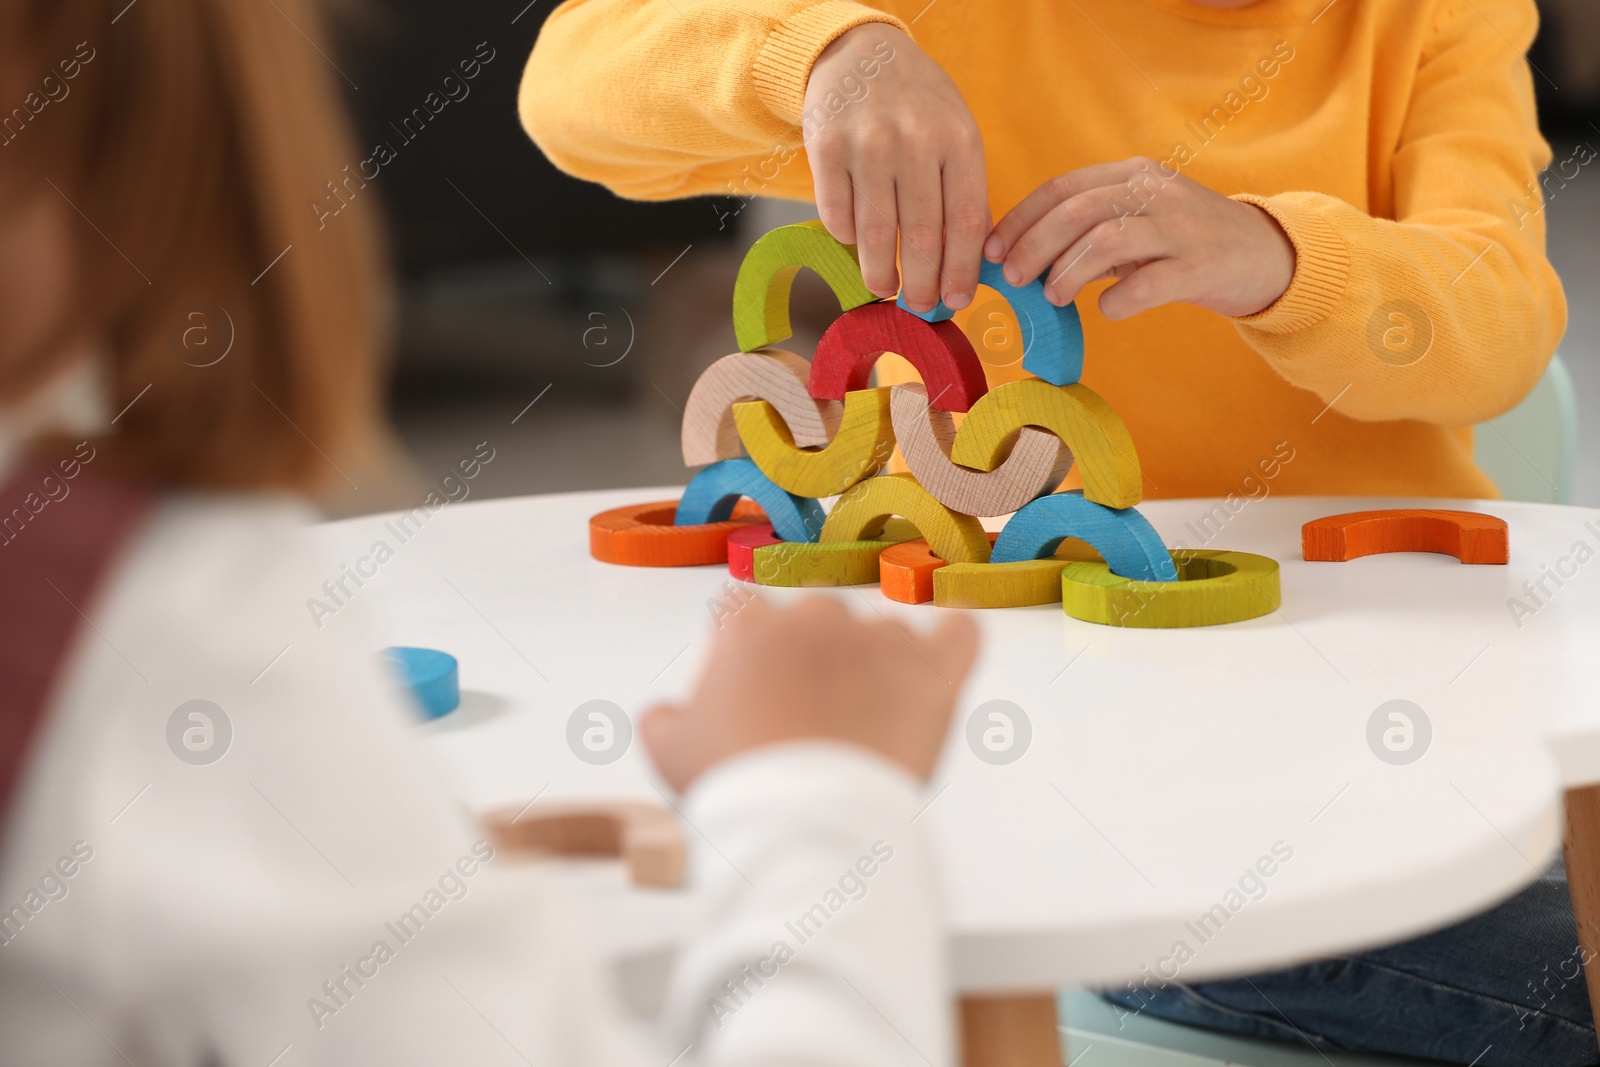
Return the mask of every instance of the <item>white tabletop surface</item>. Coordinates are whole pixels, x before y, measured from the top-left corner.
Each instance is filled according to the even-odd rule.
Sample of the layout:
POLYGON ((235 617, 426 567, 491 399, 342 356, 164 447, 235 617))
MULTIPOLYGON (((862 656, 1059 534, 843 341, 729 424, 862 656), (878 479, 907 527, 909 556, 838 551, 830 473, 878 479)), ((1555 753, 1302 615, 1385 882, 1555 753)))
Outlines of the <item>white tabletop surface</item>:
MULTIPOLYGON (((1071 620, 1056 606, 976 612, 986 643, 921 816, 942 856, 958 985, 969 991, 1117 984, 1157 970, 1189 980, 1250 971, 1400 939, 1483 909, 1529 882, 1559 849, 1561 788, 1600 781, 1600 561, 1575 562, 1576 542, 1600 551, 1600 512, 1529 504, 1270 497, 1217 513, 1211 501, 1151 501, 1139 506, 1170 545, 1260 552, 1282 563, 1283 610, 1247 623, 1185 630, 1118 629, 1071 620), (1300 560, 1300 525, 1311 517, 1403 505, 1490 511, 1510 523, 1510 566, 1468 566, 1441 555, 1387 555, 1338 564, 1300 560), (966 742, 967 716, 988 699, 1011 700, 1027 714, 1034 735, 1023 757, 1003 767, 980 761, 966 742), (1381 703, 1412 700, 1432 724, 1427 754, 1404 766, 1381 761, 1367 743, 1368 721, 1381 703), (1227 892, 1278 843, 1294 852, 1242 905, 1227 892), (1556 567, 1573 574, 1534 603, 1521 586, 1556 567), (1234 903, 1219 932, 1198 930, 1199 916, 1234 903), (1508 601, 1515 596, 1537 610, 1517 624, 1508 601)), ((402 545, 382 515, 322 525, 313 534, 331 569, 352 563, 381 538, 396 552, 357 593, 379 643, 438 647, 461 659, 463 708, 423 729, 474 805, 581 796, 664 798, 639 745, 606 767, 582 763, 566 745, 567 718, 585 700, 610 699, 632 715, 689 687, 713 631, 712 604, 729 580, 725 568, 641 569, 600 564, 587 556, 587 518, 605 508, 676 497, 677 489, 650 488, 448 504, 402 545)), ((631 951, 670 941, 682 894, 611 892, 609 906, 627 913, 610 936, 631 951)), ((829 591, 859 610, 918 627, 943 608, 894 604, 867 587, 829 591)))

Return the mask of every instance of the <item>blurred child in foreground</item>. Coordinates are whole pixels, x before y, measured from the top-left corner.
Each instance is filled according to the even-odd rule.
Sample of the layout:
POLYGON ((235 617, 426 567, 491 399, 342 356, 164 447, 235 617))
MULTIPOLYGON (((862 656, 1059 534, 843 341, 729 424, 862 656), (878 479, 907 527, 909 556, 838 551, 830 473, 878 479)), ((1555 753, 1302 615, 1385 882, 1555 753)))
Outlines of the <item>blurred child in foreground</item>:
POLYGON ((926 844, 910 823, 977 645, 973 627, 956 619, 915 638, 852 620, 835 602, 811 601, 782 612, 756 601, 728 622, 689 701, 647 714, 639 731, 665 780, 744 877, 720 861, 695 870, 706 918, 683 946, 659 1049, 613 1008, 584 912, 545 871, 501 863, 406 727, 407 712, 352 611, 316 626, 304 606, 324 579, 301 528, 314 515, 303 501, 362 467, 381 433, 379 384, 386 292, 369 197, 325 221, 308 206, 358 153, 341 119, 312 0, 14 0, 0 5, 0 99, 19 102, 0 146, 0 983, 0 1062, 19 1065, 465 1063, 638 1064, 908 1064, 951 1059, 937 883, 926 844), (894 852, 861 899, 729 1020, 706 1008, 743 966, 770 954, 783 922, 878 843, 894 852), (224 710, 231 736, 220 760, 184 759, 214 741, 220 716, 174 716, 197 699, 224 710))

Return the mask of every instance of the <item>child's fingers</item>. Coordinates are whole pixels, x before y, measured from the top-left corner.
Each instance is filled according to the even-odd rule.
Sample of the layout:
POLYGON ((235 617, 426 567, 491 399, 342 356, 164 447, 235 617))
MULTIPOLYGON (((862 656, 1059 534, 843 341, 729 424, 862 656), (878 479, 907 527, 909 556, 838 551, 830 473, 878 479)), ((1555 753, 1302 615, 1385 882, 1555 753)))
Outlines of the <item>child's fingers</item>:
POLYGON ((945 304, 954 310, 959 310, 971 303, 977 287, 983 243, 989 229, 990 221, 983 156, 980 146, 976 152, 963 152, 948 158, 943 169, 944 225, 943 272, 941 295, 945 304))
POLYGON ((1081 250, 1084 238, 1097 227, 1131 214, 1117 195, 1123 190, 1118 186, 1103 186, 1079 194, 1057 205, 1016 241, 1005 262, 1005 276, 1014 284, 1026 284, 1044 273, 1054 264, 1061 264, 1064 251, 1081 250))
POLYGON ((920 312, 930 311, 940 296, 940 259, 942 254, 943 220, 943 202, 939 170, 919 165, 908 173, 899 176, 896 187, 898 221, 901 233, 900 266, 902 291, 909 307, 920 312))
POLYGON ((857 167, 852 173, 855 203, 854 208, 858 254, 863 280, 868 289, 881 298, 892 298, 898 291, 898 277, 895 265, 895 248, 897 232, 896 204, 893 181, 887 168, 879 166, 867 171, 857 167))
POLYGON ((981 645, 979 627, 966 613, 946 612, 931 633, 921 639, 928 658, 939 666, 941 671, 955 688, 961 686, 976 660, 981 645))
POLYGON ((639 720, 638 727, 641 741, 661 776, 676 790, 681 792, 687 783, 686 751, 683 739, 685 727, 683 710, 676 705, 662 703, 650 707, 639 720))
POLYGON ((1083 168, 1047 181, 1021 201, 997 223, 983 249, 985 257, 994 262, 1010 261, 1012 250, 1019 240, 1060 204, 1077 196, 1102 187, 1124 183, 1138 171, 1137 160, 1123 160, 1083 168))
POLYGON ((843 244, 857 244, 854 210, 854 195, 850 172, 842 164, 813 160, 814 191, 819 217, 830 235, 843 244))
POLYGON ((1098 307, 1108 320, 1120 320, 1150 309, 1189 298, 1189 268, 1177 259, 1158 259, 1143 266, 1108 288, 1099 296, 1098 307))
POLYGON ((1056 261, 1046 285, 1046 296, 1059 307, 1075 299, 1084 286, 1123 267, 1136 266, 1169 254, 1169 246, 1158 227, 1148 219, 1130 217, 1100 223, 1069 247, 1056 261))

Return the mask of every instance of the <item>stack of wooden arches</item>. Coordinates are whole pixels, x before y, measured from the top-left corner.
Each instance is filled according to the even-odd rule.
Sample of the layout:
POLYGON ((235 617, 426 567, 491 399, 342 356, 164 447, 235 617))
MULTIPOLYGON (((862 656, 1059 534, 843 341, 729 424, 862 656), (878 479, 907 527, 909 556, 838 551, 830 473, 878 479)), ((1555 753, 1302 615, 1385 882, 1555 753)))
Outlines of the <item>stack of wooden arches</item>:
POLYGON ((1107 402, 1081 382, 1084 339, 1075 307, 1050 305, 1039 282, 1013 288, 993 264, 984 264, 982 282, 1010 302, 1021 329, 1025 378, 989 389, 977 349, 943 306, 925 315, 877 298, 862 285, 856 253, 813 222, 774 229, 751 246, 737 277, 732 310, 740 350, 717 361, 697 381, 685 406, 681 445, 686 466, 700 468, 680 499, 605 512, 591 520, 591 552, 598 560, 629 565, 676 566, 726 562, 737 578, 773 586, 880 584, 891 599, 963 607, 1007 607, 1062 602, 1075 617, 1122 626, 1201 625, 1256 617, 1279 606, 1276 563, 1237 553, 1171 554, 1138 509, 1143 474, 1126 426, 1107 402), (825 279, 842 311, 824 333, 811 360, 775 346, 790 336, 789 293, 802 266, 825 279), (914 366, 922 382, 872 387, 873 365, 888 352, 914 366), (998 535, 988 535, 979 519, 1011 515, 998 535), (907 472, 884 474, 898 445, 907 472), (1083 488, 1057 491, 1075 465, 1083 488))

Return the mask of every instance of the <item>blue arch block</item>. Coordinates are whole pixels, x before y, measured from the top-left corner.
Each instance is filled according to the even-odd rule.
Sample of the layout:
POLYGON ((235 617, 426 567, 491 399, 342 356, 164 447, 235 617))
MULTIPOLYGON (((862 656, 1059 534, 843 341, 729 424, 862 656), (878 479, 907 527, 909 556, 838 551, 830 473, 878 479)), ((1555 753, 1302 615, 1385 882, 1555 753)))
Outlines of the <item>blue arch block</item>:
POLYGON ((395 646, 383 650, 383 658, 395 668, 403 685, 416 701, 425 718, 437 718, 455 709, 460 704, 458 664, 456 658, 441 651, 426 648, 395 646))
POLYGON ((1176 569, 1164 543, 1148 521, 1135 508, 1115 509, 1083 499, 1081 489, 1041 497, 1019 510, 999 533, 990 556, 993 564, 1045 558, 1053 554, 1066 537, 1083 539, 1103 557, 1112 573, 1134 581, 1178 581, 1176 569))
POLYGON ((816 542, 827 515, 817 500, 788 493, 767 478, 750 459, 735 459, 718 462, 701 470, 688 485, 680 500, 674 521, 676 525, 693 525, 727 521, 740 497, 747 497, 763 508, 779 539, 791 542, 816 542))
MULTIPOLYGON (((980 270, 980 282, 999 293, 1008 301, 1020 324, 1024 354, 1022 365, 1024 370, 1054 385, 1062 386, 1079 382, 1083 372, 1084 344, 1081 320, 1074 302, 1058 309, 1047 300, 1044 293, 1044 275, 1021 287, 1011 285, 1004 277, 1002 265, 983 260, 980 270)), ((914 312, 905 304, 903 294, 898 302, 900 307, 929 322, 945 321, 955 313, 941 301, 931 311, 924 313, 914 312)))

